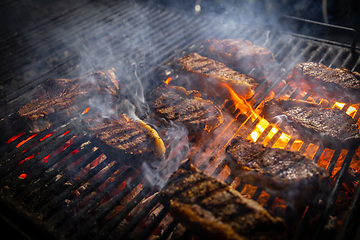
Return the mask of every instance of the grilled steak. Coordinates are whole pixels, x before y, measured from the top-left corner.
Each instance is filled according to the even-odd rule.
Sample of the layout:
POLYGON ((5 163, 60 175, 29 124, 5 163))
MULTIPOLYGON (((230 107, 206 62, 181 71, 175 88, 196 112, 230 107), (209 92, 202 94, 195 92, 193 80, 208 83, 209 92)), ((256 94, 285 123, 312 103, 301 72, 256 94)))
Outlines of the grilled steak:
POLYGON ((217 107, 209 100, 202 99, 200 93, 196 91, 186 91, 184 87, 163 85, 156 89, 151 97, 154 103, 153 107, 157 115, 169 121, 180 122, 184 124, 188 130, 190 134, 195 134, 202 131, 210 132, 220 125, 223 121, 223 116, 221 110, 217 107))
POLYGON ((239 39, 227 39, 221 40, 215 39, 211 39, 204 42, 204 45, 207 50, 209 54, 209 57, 225 64, 229 67, 238 71, 254 77, 258 76, 262 78, 264 77, 267 68, 270 67, 275 60, 273 55, 268 49, 254 44, 247 40, 239 39))
POLYGON ((176 61, 175 68, 180 69, 180 75, 179 82, 188 89, 196 89, 210 96, 218 96, 226 98, 229 98, 230 95, 225 85, 227 85, 234 89, 237 94, 247 99, 251 97, 254 93, 254 89, 256 88, 257 84, 254 79, 243 74, 241 74, 227 67, 222 63, 216 61, 202 56, 196 53, 192 53, 182 58, 181 58, 176 61))
POLYGON ((113 69, 106 71, 98 71, 87 75, 81 78, 69 79, 49 79, 39 86, 30 102, 19 109, 18 114, 28 120, 33 131, 40 131, 44 128, 43 124, 51 125, 51 120, 47 117, 60 111, 69 117, 75 113, 81 113, 81 111, 85 109, 79 109, 79 107, 76 103, 89 99, 95 95, 97 96, 102 95, 115 95, 118 88, 118 83, 113 69))
POLYGON ((297 65, 293 70, 291 75, 286 79, 292 87, 298 87, 313 95, 337 101, 351 103, 360 102, 360 74, 357 72, 351 72, 344 68, 338 68, 332 69, 320 63, 308 62, 304 62, 297 65))
POLYGON ((156 131, 144 122, 140 120, 135 121, 129 118, 124 114, 120 115, 115 115, 110 118, 104 118, 97 115, 93 115, 85 120, 86 126, 91 133, 106 146, 109 147, 108 153, 112 151, 115 156, 116 157, 124 155, 130 156, 133 161, 129 164, 136 165, 139 163, 135 160, 140 160, 140 158, 154 160, 159 159, 165 154, 165 147, 163 142, 156 131))
POLYGON ((284 221, 278 217, 272 217, 260 204, 253 200, 245 198, 238 192, 226 184, 201 172, 186 161, 177 171, 173 173, 161 193, 161 200, 164 205, 170 205, 170 213, 190 230, 206 239, 284 239, 286 236, 286 227, 284 221))
POLYGON ((297 205, 307 198, 311 199, 317 191, 324 188, 328 182, 329 173, 324 169, 316 164, 312 160, 308 159, 299 153, 280 149, 265 147, 262 144, 252 143, 237 136, 226 149, 227 158, 232 174, 237 176, 244 182, 259 186, 269 192, 297 205))
POLYGON ((264 117, 270 122, 277 125, 286 133, 297 139, 313 141, 320 141, 324 144, 330 147, 334 145, 336 148, 340 144, 342 147, 347 148, 351 146, 351 144, 358 144, 360 140, 360 133, 355 120, 344 112, 336 108, 322 108, 320 105, 300 100, 286 100, 272 99, 265 103, 263 111, 264 117))

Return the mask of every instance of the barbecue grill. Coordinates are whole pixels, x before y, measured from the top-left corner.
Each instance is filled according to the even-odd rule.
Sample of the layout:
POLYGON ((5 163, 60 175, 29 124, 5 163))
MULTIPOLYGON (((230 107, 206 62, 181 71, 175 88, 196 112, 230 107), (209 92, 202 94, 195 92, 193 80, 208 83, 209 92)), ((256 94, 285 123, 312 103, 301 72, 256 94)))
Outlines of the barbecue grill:
MULTIPOLYGON (((62 117, 49 128, 37 133, 30 132, 26 121, 17 116, 17 109, 29 100, 37 86, 49 78, 72 78, 99 69, 114 67, 122 73, 124 93, 134 105, 145 104, 139 91, 141 82, 146 94, 168 77, 176 78, 176 74, 170 70, 167 64, 191 51, 204 52, 200 42, 209 38, 244 38, 267 48, 273 53, 277 62, 270 70, 270 77, 256 88, 255 94, 249 102, 255 111, 259 110, 265 99, 277 97, 317 101, 320 105, 322 100, 287 85, 284 81, 296 64, 305 61, 320 62, 330 67, 345 67, 352 71, 360 71, 359 50, 356 46, 356 42, 342 43, 289 32, 265 26, 253 26, 236 22, 226 17, 219 19, 211 15, 183 14, 161 5, 130 1, 118 3, 112 1, 104 3, 92 2, 76 4, 37 24, 30 25, 3 39, 1 54, 6 61, 1 68, 3 91, 1 97, 1 137, 0 184, 1 188, 0 213, 2 223, 11 233, 30 239, 85 239, 144 239, 156 236, 160 239, 175 237, 186 239, 193 237, 191 231, 181 228, 177 220, 168 215, 168 206, 159 205, 159 186, 151 182, 146 172, 123 164, 107 155, 106 149, 98 145, 98 141, 81 126, 81 116, 87 115, 85 111, 72 118, 62 117)), ((202 142, 191 143, 190 155, 194 164, 204 172, 226 182, 248 197, 258 201, 271 212, 282 217, 288 222, 292 232, 291 238, 296 239, 329 237, 341 239, 359 237, 359 203, 360 191, 358 186, 360 170, 359 163, 359 146, 351 146, 347 148, 331 149, 306 141, 300 142, 270 124, 263 126, 262 118, 238 109, 233 99, 215 102, 229 115, 215 133, 214 138, 202 142), (271 147, 297 150, 328 170, 331 174, 332 184, 330 192, 306 205, 300 212, 295 212, 291 205, 255 186, 242 183, 231 172, 224 158, 224 148, 236 134, 271 147)), ((329 101, 326 105, 340 108, 358 121, 360 117, 359 104, 345 104, 329 101)), ((154 179, 163 179, 172 173, 161 167, 152 173, 154 179)), ((324 28, 356 34, 352 29, 320 24, 324 28)), ((178 152, 188 152, 188 145, 179 143, 184 139, 177 139, 173 146, 178 146, 178 152)), ((18 5, 8 1, 4 6, 9 12, 18 5)), ((299 18, 285 17, 286 22, 302 22, 299 18)), ((147 115, 146 108, 140 108, 138 115, 142 117, 147 115)), ((87 101, 80 104, 83 111, 89 106, 87 101)), ((174 156, 167 153, 168 161, 173 160, 174 156)), ((306 24, 318 24, 308 20, 306 24)), ((4 29, 2 35, 9 33, 4 29)))

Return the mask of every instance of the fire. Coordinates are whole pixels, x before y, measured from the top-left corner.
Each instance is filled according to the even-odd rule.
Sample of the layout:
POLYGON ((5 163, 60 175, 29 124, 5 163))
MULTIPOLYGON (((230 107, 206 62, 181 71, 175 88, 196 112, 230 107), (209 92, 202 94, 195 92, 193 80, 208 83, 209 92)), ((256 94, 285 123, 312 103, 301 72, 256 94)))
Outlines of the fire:
POLYGON ((90 107, 88 107, 83 111, 82 115, 83 115, 89 112, 90 111, 90 107))
POLYGON ((26 133, 27 132, 24 132, 20 133, 16 135, 15 135, 6 141, 7 145, 8 144, 14 141, 26 133))
POLYGON ((293 149, 297 151, 299 151, 304 142, 301 140, 296 139, 293 143, 291 147, 293 149))
POLYGON ((279 138, 275 143, 273 146, 273 148, 281 148, 281 149, 285 148, 285 147, 290 140, 291 138, 291 136, 284 133, 282 133, 279 138))
POLYGON ((337 107, 338 108, 341 110, 345 105, 345 103, 335 102, 333 106, 331 107, 333 108, 337 107))
POLYGON ((255 129, 250 135, 253 141, 256 142, 259 137, 269 125, 269 122, 267 120, 263 119, 256 125, 255 129))
POLYGON ((169 77, 165 80, 164 81, 165 84, 169 85, 170 81, 171 83, 172 77, 171 76, 169 77))
POLYGON ((16 148, 18 148, 33 138, 39 134, 33 134, 33 135, 26 139, 22 141, 18 144, 17 144, 16 148))
POLYGON ((349 107, 346 112, 346 114, 347 114, 353 118, 354 118, 356 113, 358 109, 354 106, 349 106, 349 107))
POLYGON ((259 118, 259 115, 255 113, 255 112, 249 103, 241 96, 237 95, 237 94, 230 86, 226 84, 221 84, 227 88, 234 103, 236 109, 238 109, 248 116, 250 116, 251 115, 255 120, 258 116, 259 118), (250 115, 248 115, 248 113, 250 110, 250 115))

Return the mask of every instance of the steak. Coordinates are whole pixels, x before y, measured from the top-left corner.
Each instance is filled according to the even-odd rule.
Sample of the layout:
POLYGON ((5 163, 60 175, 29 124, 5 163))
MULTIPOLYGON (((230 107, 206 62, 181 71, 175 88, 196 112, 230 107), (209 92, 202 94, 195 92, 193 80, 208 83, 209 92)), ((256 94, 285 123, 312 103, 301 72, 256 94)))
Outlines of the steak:
POLYGON ((332 69, 320 63, 308 62, 304 62, 297 65, 293 70, 291 75, 286 79, 292 87, 298 87, 313 95, 337 101, 349 103, 360 102, 360 73, 356 72, 352 72, 344 68, 338 68, 332 69))
POLYGON ((286 227, 285 223, 281 218, 271 216, 258 202, 246 198, 226 184, 218 180, 203 173, 186 161, 180 167, 177 171, 172 174, 164 188, 161 192, 161 201, 164 205, 169 206, 171 215, 188 228, 205 239, 285 239, 286 235, 286 227))
POLYGON ((210 101, 203 99, 198 91, 186 91, 186 89, 182 87, 176 86, 160 85, 153 93, 151 97, 154 103, 153 106, 155 112, 159 117, 164 118, 169 121, 179 122, 183 123, 191 135, 201 132, 210 132, 219 126, 223 121, 223 116, 221 110, 210 101))
POLYGON ((151 159, 149 161, 160 160, 165 153, 166 150, 164 144, 157 131, 141 120, 132 120, 124 114, 120 115, 114 115, 111 117, 102 117, 96 114, 84 120, 87 129, 108 149, 107 153, 113 154, 118 159, 131 159, 130 165, 138 166, 140 159, 151 159))
POLYGON ((339 143, 343 148, 348 148, 353 144, 358 144, 360 139, 360 133, 355 120, 344 112, 337 108, 324 108, 315 103, 299 100, 286 100, 272 99, 264 103, 263 115, 269 122, 275 124, 286 133, 297 139, 313 141, 319 141, 329 147, 339 147, 339 143))
POLYGON ((328 183, 329 173, 324 169, 298 152, 286 151, 288 150, 265 147, 261 144, 254 143, 244 140, 240 137, 235 137, 226 149, 226 159, 233 175, 239 177, 241 181, 259 186, 269 193, 276 195, 295 205, 303 204, 303 200, 308 200, 314 197, 314 194, 320 190, 324 190, 328 183))
POLYGON ((215 39, 205 40, 204 45, 208 53, 209 57, 223 63, 229 67, 242 73, 249 75, 253 77, 258 76, 262 79, 265 77, 266 70, 275 62, 274 56, 267 48, 253 44, 253 43, 247 40, 239 39, 227 39, 221 40, 215 39))
POLYGON ((248 99, 253 96, 257 84, 254 79, 243 74, 241 74, 227 67, 222 63, 200 55, 196 53, 192 53, 177 60, 175 64, 175 68, 180 70, 179 80, 182 85, 189 89, 199 90, 209 96, 223 97, 227 100, 230 96, 229 91, 226 85, 231 87, 238 95, 248 99))
POLYGON ((80 113, 85 109, 80 109, 80 106, 76 103, 87 100, 95 96, 115 96, 117 91, 119 88, 114 69, 112 69, 105 71, 99 71, 92 73, 80 78, 70 79, 49 79, 42 84, 36 89, 31 101, 18 109, 18 114, 29 122, 31 130, 37 132, 45 129, 51 125, 51 121, 49 118, 60 111, 67 116, 71 116, 75 113, 80 113))

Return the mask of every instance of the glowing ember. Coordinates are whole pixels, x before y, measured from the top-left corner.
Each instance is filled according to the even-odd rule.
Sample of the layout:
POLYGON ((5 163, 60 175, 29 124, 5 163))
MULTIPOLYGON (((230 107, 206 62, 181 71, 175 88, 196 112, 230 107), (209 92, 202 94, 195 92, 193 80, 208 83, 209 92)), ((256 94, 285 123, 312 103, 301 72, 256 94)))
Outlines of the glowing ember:
POLYGON ((164 79, 164 83, 168 85, 171 81, 172 79, 172 77, 168 77, 165 81, 164 79))
POLYGON ((356 113, 358 109, 354 106, 351 106, 347 109, 346 114, 347 114, 353 118, 354 118, 356 113))
POLYGON ((25 162, 26 161, 31 159, 35 157, 35 154, 33 154, 28 157, 19 162, 19 165, 25 162))
POLYGON ((326 148, 325 149, 322 154, 318 160, 317 164, 322 167, 326 169, 327 169, 328 166, 332 157, 334 154, 335 150, 330 149, 326 148))
POLYGON ((12 137, 5 142, 8 144, 14 141, 18 138, 25 134, 25 132, 21 132, 23 133, 20 133, 12 137))
POLYGON ((17 148, 18 148, 33 138, 39 134, 34 134, 28 138, 27 139, 20 142, 16 147, 17 148))
POLYGON ((310 143, 306 150, 305 149, 304 156, 305 156, 310 159, 313 159, 319 147, 317 145, 310 143))
POLYGON ((264 131, 267 127, 268 127, 269 123, 267 120, 263 119, 256 125, 255 129, 250 135, 253 141, 256 142, 259 137, 264 131))
POLYGON ((293 143, 291 147, 293 149, 297 151, 300 149, 304 142, 301 140, 296 139, 293 143))
POLYGON ((335 102, 335 104, 331 107, 333 108, 337 107, 338 108, 341 110, 345 105, 345 103, 335 102))
POLYGON ((21 179, 25 179, 27 176, 27 174, 23 173, 24 174, 20 174, 18 178, 21 179))
POLYGON ((90 111, 90 107, 87 107, 83 112, 82 114, 84 115, 85 114, 89 112, 90 111))
POLYGON ((39 140, 42 141, 43 141, 48 138, 54 134, 54 132, 53 132, 49 134, 48 134, 39 140))
POLYGON ((263 145, 266 146, 266 145, 278 131, 278 129, 274 127, 272 127, 271 131, 269 133, 266 137, 263 142, 263 145))
POLYGON ((281 149, 285 148, 285 147, 290 140, 291 138, 291 136, 284 133, 282 133, 279 138, 275 143, 273 146, 273 148, 281 148, 281 149))

